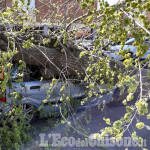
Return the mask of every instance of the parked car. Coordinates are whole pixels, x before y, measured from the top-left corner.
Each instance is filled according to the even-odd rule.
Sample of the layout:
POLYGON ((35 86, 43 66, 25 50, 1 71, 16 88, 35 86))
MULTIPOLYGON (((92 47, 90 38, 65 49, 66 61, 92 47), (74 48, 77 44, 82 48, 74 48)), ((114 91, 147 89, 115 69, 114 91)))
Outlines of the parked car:
MULTIPOLYGON (((13 102, 14 97, 14 93, 18 92, 21 98, 21 101, 17 100, 19 101, 16 102, 18 106, 19 105, 21 104, 22 108, 22 113, 28 123, 29 122, 34 118, 34 110, 39 108, 39 107, 43 105, 43 106, 40 111, 44 111, 44 112, 49 114, 51 111, 56 112, 60 111, 59 110, 59 106, 63 105, 62 104, 62 101, 61 103, 60 99, 63 94, 66 96, 70 96, 71 99, 80 98, 84 96, 85 94, 85 86, 82 86, 81 83, 74 83, 70 81, 65 82, 63 81, 59 81, 54 84, 50 93, 48 94, 47 90, 48 91, 50 91, 50 86, 52 83, 52 81, 42 80, 44 81, 31 81, 15 83, 14 80, 17 76, 18 71, 17 70, 13 70, 13 74, 11 79, 10 80, 12 81, 11 85, 6 88, 6 92, 5 96, 0 98, 1 104, 1 112, 3 112, 2 116, 3 115, 4 117, 4 113, 8 112, 13 109, 13 105, 14 101, 13 102), (51 102, 52 106, 51 110, 47 111, 49 108, 50 110, 49 105, 51 102), (60 89, 64 86, 65 86, 64 90, 61 92, 60 93, 60 89), (3 107, 2 104, 2 103, 4 104, 4 103, 8 104, 3 107)), ((3 73, 3 78, 1 79, 4 79, 4 75, 3 73)))
MULTIPOLYGON (((103 97, 101 99, 97 97, 98 98, 92 97, 90 98, 81 105, 81 102, 83 98, 86 94, 86 89, 85 85, 79 82, 73 82, 69 80, 68 81, 64 81, 60 80, 58 81, 54 84, 50 93, 46 91, 50 91, 50 87, 52 83, 52 81, 46 80, 41 81, 37 80, 36 81, 32 80, 33 81, 20 82, 18 83, 14 82, 14 79, 17 78, 17 74, 18 70, 14 69, 12 72, 12 76, 10 80, 11 81, 12 81, 11 85, 6 88, 6 92, 5 97, 4 97, 0 99, 1 103, 0 108, 2 114, 1 117, 4 117, 6 112, 7 113, 13 110, 14 106, 14 102, 13 100, 14 96, 13 92, 18 92, 21 100, 17 99, 17 102, 16 102, 18 106, 21 105, 22 112, 20 115, 24 116, 25 120, 25 122, 29 122, 33 120, 36 114, 35 115, 35 110, 38 110, 39 117, 43 117, 43 115, 41 114, 44 114, 44 116, 48 116, 51 113, 55 114, 56 113, 60 113, 60 107, 62 107, 62 104, 61 97, 63 94, 70 97, 70 99, 73 99, 80 103, 75 107, 78 109, 95 106, 99 103, 99 104, 103 104, 103 100, 107 101, 108 99, 108 102, 111 98, 112 93, 108 94, 108 93, 103 97), (62 92, 61 89, 65 84, 65 88, 62 92), (7 105, 1 105, 4 104, 4 103, 7 105)), ((66 105, 65 109, 71 109, 68 107, 72 107, 66 105)))
MULTIPOLYGON (((121 54, 120 56, 119 53, 120 48, 121 50, 121 45, 113 45, 115 46, 111 46, 110 49, 111 50, 106 50, 105 54, 104 52, 105 55, 115 59, 116 60, 122 60, 121 54)), ((137 51, 137 47, 135 46, 133 46, 134 41, 135 43, 135 38, 132 38, 126 41, 124 46, 123 49, 124 50, 129 50, 129 54, 130 52, 132 57, 136 57, 137 51)), ((140 58, 141 61, 146 59, 149 54, 150 56, 150 44, 149 39, 147 36, 144 42, 144 44, 148 44, 149 45, 149 49, 147 51, 144 55, 144 56, 140 58)))

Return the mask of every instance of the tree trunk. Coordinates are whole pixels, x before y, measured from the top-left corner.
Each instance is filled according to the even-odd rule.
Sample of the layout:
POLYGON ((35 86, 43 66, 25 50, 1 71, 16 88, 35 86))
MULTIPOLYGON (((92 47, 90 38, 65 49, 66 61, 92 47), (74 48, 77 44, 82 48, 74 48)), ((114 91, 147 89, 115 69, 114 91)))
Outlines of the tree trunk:
POLYGON ((82 77, 85 75, 85 68, 87 65, 87 61, 84 59, 79 59, 79 50, 77 51, 72 51, 66 50, 65 52, 61 52, 61 50, 56 47, 57 48, 50 48, 34 45, 36 46, 29 49, 20 49, 18 53, 18 54, 15 55, 12 60, 16 62, 20 61, 18 60, 22 60, 27 63, 25 64, 38 66, 40 67, 40 71, 42 75, 45 79, 50 79, 54 77, 64 76, 65 75, 66 77, 71 76, 73 77, 78 76, 77 73, 80 73, 82 77))

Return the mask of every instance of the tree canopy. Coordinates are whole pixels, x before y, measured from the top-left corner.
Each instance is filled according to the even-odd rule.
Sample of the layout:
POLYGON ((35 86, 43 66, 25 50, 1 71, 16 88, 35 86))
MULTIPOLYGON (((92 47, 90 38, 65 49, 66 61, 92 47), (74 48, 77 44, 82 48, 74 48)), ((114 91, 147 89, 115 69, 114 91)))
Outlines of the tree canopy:
MULTIPOLYGON (((110 90, 114 86, 118 88, 119 94, 112 101, 121 101, 126 107, 126 112, 122 118, 114 122, 111 122, 111 118, 103 118, 109 126, 108 126, 100 131, 100 138, 109 135, 120 140, 128 129, 136 117, 136 128, 141 130, 145 127, 144 123, 140 121, 140 116, 146 115, 148 120, 150 117, 149 110, 150 84, 150 71, 144 68, 150 67, 150 54, 143 62, 141 59, 150 48, 150 42, 145 43, 146 38, 150 36, 150 23, 147 17, 147 12, 150 12, 150 1, 134 0, 126 0, 122 2, 119 1, 116 5, 110 6, 107 2, 99 1, 99 8, 98 10, 94 8, 96 1, 94 0, 79 0, 70 2, 65 0, 57 5, 52 1, 40 1, 47 5, 49 11, 47 16, 37 25, 35 19, 41 12, 41 10, 34 9, 30 12, 30 1, 20 0, 14 0, 11 7, 7 7, 4 12, 0 12, 0 20, 1 24, 0 29, 0 50, 1 55, 0 60, 1 64, 0 69, 5 72, 5 77, 3 81, 0 81, 1 95, 3 95, 9 82, 11 75, 10 70, 16 62, 22 73, 17 76, 23 76, 24 70, 28 65, 32 65, 39 66, 41 70, 41 77, 46 79, 59 80, 75 79, 87 85, 87 97, 91 97, 94 93, 96 97, 103 95, 106 89, 99 89, 99 93, 93 92, 93 88, 97 86, 106 84, 110 90), (119 42, 120 48, 117 54, 121 56, 121 61, 115 60, 108 54, 112 52, 111 46, 119 42), (123 49, 127 38, 134 38, 132 46, 136 47, 136 52, 133 57, 129 49, 123 49), (86 34, 78 39, 77 34, 83 30, 87 32, 92 29, 94 32, 89 35, 86 34), (95 38, 90 41, 90 45, 86 39, 91 36, 95 38), (75 5, 76 7, 74 16, 70 15, 75 5), (127 104, 134 100, 134 105, 130 106, 127 104), (76 16, 77 12, 82 12, 80 16, 76 16), (46 27, 46 33, 44 33, 44 28, 46 27)), ((23 132, 25 127, 21 123, 18 127, 16 122, 12 122, 13 129, 8 131, 9 126, 0 127, 1 135, 0 144, 0 149, 18 149, 22 143, 28 139, 23 132), (16 135, 12 134, 16 131, 16 135)), ((131 133, 132 138, 139 141, 139 147, 143 147, 141 144, 144 138, 136 136, 136 132, 131 133)), ((3 125, 5 125, 7 121, 2 121, 3 125)), ((16 98, 20 97, 15 92, 16 98)))

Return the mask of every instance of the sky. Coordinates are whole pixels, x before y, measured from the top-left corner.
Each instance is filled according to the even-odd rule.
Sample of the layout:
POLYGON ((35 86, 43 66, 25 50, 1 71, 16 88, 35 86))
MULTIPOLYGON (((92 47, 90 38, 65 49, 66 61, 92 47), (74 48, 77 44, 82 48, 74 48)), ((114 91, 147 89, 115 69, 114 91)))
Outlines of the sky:
MULTIPOLYGON (((35 9, 35 0, 31 0, 31 2, 29 8, 31 10, 35 9)), ((26 4, 28 1, 29 0, 25 0, 26 4)), ((26 10, 26 7, 24 7, 23 10, 26 10)))
MULTIPOLYGON (((108 2, 110 6, 116 4, 120 1, 123 1, 121 0, 103 0, 108 2)), ((99 10, 100 9, 100 5, 97 5, 97 9, 99 10)))
POLYGON ((116 3, 120 0, 104 0, 106 1, 111 5, 117 4, 116 3))

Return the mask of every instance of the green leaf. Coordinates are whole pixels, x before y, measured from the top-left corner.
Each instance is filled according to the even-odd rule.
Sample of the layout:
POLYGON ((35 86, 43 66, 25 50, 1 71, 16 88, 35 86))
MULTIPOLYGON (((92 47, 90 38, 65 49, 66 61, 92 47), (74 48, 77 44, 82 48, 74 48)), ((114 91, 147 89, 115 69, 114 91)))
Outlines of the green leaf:
POLYGON ((144 123, 142 122, 140 122, 136 124, 136 127, 140 130, 144 128, 144 123))

